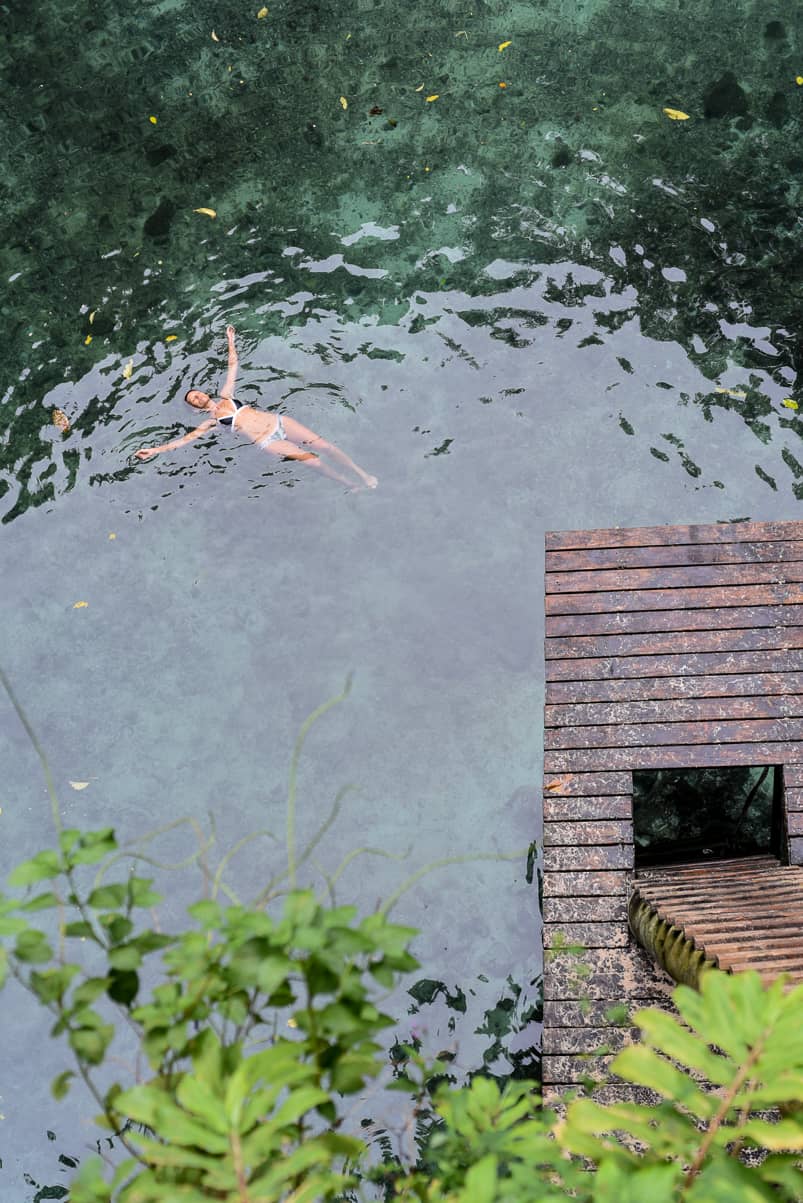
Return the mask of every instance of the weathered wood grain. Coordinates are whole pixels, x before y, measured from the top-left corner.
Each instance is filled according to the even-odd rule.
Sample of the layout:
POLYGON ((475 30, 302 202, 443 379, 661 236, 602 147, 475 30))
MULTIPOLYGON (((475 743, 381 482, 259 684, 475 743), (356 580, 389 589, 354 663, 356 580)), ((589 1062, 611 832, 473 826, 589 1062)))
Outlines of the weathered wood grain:
POLYGON ((545 541, 547 550, 595 548, 600 547, 635 547, 683 544, 693 546, 706 543, 742 543, 748 541, 798 541, 803 539, 803 522, 790 521, 786 522, 750 522, 634 528, 622 528, 547 532, 545 541))
POLYGON ((546 701, 548 705, 568 703, 613 701, 626 702, 633 700, 659 700, 675 698, 781 695, 803 693, 803 673, 785 671, 778 673, 724 673, 689 677, 683 676, 628 678, 613 680, 583 681, 582 691, 578 689, 576 681, 548 681, 546 685, 546 701))
POLYGON ((803 627, 769 627, 754 630, 732 629, 685 632, 648 632, 639 634, 551 638, 545 639, 545 657, 547 661, 643 655, 647 656, 699 652, 719 652, 796 649, 803 647, 803 627))
POLYGON ((591 593, 622 590, 645 591, 767 584, 772 585, 803 581, 803 561, 783 563, 751 563, 720 565, 689 565, 664 567, 562 572, 546 572, 545 587, 547 595, 591 593))
POLYGON ((546 551, 546 573, 631 568, 699 564, 728 564, 760 562, 782 563, 803 560, 803 541, 778 541, 666 545, 608 548, 590 548, 574 551, 546 551))
POLYGON ((778 604, 763 606, 738 606, 708 609, 677 609, 650 611, 620 611, 609 613, 558 615, 548 615, 545 630, 547 637, 583 636, 651 632, 669 632, 732 628, 752 629, 780 626, 797 626, 803 624, 803 606, 778 604))
POLYGON ((736 765, 776 765, 792 761, 803 762, 803 744, 778 742, 714 745, 672 745, 647 747, 553 750, 545 752, 544 760, 546 773, 580 772, 625 769, 642 769, 704 767, 736 765))
POLYGON ((614 1026, 599 1026, 581 1023, 573 1027, 561 1027, 545 1026, 542 1047, 543 1054, 547 1056, 570 1055, 581 1053, 596 1053, 603 1055, 619 1051, 634 1039, 636 1033, 632 1027, 614 1026))
MULTIPOLYGON (((550 682, 558 680, 571 680, 576 682, 601 679, 624 679, 661 676, 669 676, 685 680, 691 677, 721 674, 770 674, 803 671, 803 649, 775 651, 748 651, 680 654, 672 655, 606 657, 593 659, 551 660, 546 662, 546 680, 550 682)), ((583 700, 581 689, 575 689, 575 700, 583 700)))
POLYGON ((545 949, 562 948, 568 945, 580 945, 586 948, 611 948, 627 946, 629 938, 627 924, 619 922, 582 922, 570 923, 544 924, 543 939, 545 949))
POLYGON ((593 922, 616 922, 627 924, 627 904, 624 894, 617 896, 580 897, 576 896, 555 898, 549 896, 543 900, 543 921, 550 924, 593 922))
POLYGON ((554 797, 615 795, 628 794, 632 792, 632 775, 626 772, 604 772, 594 773, 546 776, 544 788, 545 795, 554 797))
POLYGON ((787 789, 792 788, 803 789, 803 763, 798 765, 788 765, 784 770, 784 782, 787 789))
POLYGON ((544 872, 556 871, 561 872, 583 870, 581 871, 628 869, 633 867, 633 848, 631 844, 615 845, 572 847, 559 846, 544 848, 544 872))
POLYGON ((803 865, 803 838, 794 836, 789 838, 788 842, 789 858, 790 864, 797 866, 803 865))
POLYGON ((598 896, 626 896, 629 890, 630 874, 622 871, 567 871, 563 872, 556 871, 545 874, 543 884, 543 898, 598 896))
MULTIPOLYGON (((545 793, 543 803, 543 817, 545 822, 632 819, 632 799, 630 795, 614 795, 599 797, 562 797, 545 793)), ((803 810, 803 801, 799 809, 803 810)))
POLYGON ((662 971, 654 967, 645 953, 636 948, 618 948, 614 949, 588 949, 579 954, 549 952, 546 959, 544 985, 544 999, 550 1001, 565 1001, 585 999, 606 1000, 608 1004, 626 1000, 638 992, 640 998, 666 997, 668 981, 662 971))
POLYGON ((591 1054, 572 1056, 543 1056, 542 1061, 542 1079, 545 1086, 554 1083, 565 1085, 582 1082, 588 1079, 596 1081, 606 1081, 610 1076, 610 1066, 613 1060, 613 1055, 603 1056, 591 1054))
MULTIPOLYGON (((788 785, 785 789, 785 796, 786 808, 788 812, 794 812, 803 811, 803 789, 797 788, 789 788, 788 785)), ((790 769, 794 766, 787 766, 783 773, 785 787, 788 780, 790 769)), ((557 814, 553 814, 552 817, 557 819, 564 816, 557 814)), ((578 814, 578 818, 585 817, 578 814)))
POLYGON ((633 821, 622 820, 620 821, 545 821, 543 831, 543 847, 563 846, 620 844, 633 842, 633 821))
MULTIPOLYGON (((787 814, 787 834, 792 837, 803 836, 803 811, 792 811, 787 814)), ((801 914, 801 923, 803 923, 803 911, 801 914)))
POLYGON ((547 705, 545 709, 545 727, 572 727, 607 724, 620 726, 658 722, 673 723, 695 721, 803 717, 803 694, 773 696, 647 700, 616 703, 580 703, 572 705, 547 705))
POLYGON ((592 1028, 612 1027, 621 1028, 625 1026, 624 1011, 630 1016, 643 1006, 671 1007, 671 999, 662 1000, 650 997, 642 998, 635 995, 616 1000, 597 1000, 545 1001, 543 1007, 543 1021, 545 1027, 568 1028, 581 1028, 586 1023, 592 1028))
POLYGON ((777 584, 644 590, 640 591, 622 590, 608 592, 552 594, 545 597, 546 614, 579 614, 645 610, 679 610, 687 607, 702 608, 718 608, 731 606, 803 604, 803 586, 799 583, 777 584))
POLYGON ((612 748, 637 747, 644 748, 662 745, 699 745, 778 741, 784 743, 803 741, 803 719, 797 718, 673 723, 650 723, 552 728, 545 731, 545 749, 575 748, 612 748))

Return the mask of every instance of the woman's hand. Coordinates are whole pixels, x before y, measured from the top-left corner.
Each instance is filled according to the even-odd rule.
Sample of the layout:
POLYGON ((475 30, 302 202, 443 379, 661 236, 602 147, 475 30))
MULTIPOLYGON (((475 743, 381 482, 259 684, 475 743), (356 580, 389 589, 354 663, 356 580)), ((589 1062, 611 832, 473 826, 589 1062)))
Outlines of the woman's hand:
POLYGON ((134 453, 135 458, 141 461, 146 461, 156 456, 159 452, 159 448, 143 448, 134 453))

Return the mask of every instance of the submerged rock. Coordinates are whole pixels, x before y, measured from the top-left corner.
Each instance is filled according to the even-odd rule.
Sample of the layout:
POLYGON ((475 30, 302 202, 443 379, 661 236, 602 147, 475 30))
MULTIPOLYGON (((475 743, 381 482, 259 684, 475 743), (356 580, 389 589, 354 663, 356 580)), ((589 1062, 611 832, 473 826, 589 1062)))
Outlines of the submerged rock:
POLYGON ((715 82, 711 85, 704 95, 703 100, 705 118, 715 118, 745 116, 749 113, 749 101, 746 93, 740 85, 732 71, 727 71, 715 82))

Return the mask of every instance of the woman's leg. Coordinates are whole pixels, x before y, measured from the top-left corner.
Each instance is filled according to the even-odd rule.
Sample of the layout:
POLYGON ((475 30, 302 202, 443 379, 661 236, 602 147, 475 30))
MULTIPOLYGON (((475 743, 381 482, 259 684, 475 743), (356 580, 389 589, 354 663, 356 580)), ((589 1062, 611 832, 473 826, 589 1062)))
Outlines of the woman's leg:
POLYGON ((266 445, 260 444, 265 451, 274 456, 281 459, 289 459, 305 463, 344 485, 350 490, 362 487, 354 484, 353 480, 343 476, 322 460, 320 456, 310 451, 303 450, 287 440, 275 440, 266 445))

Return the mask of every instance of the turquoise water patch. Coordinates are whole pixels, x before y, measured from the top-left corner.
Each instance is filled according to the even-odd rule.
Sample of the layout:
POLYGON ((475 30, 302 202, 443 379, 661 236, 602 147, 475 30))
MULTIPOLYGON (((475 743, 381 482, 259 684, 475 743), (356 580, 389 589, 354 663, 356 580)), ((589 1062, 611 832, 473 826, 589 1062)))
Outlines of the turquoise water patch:
MULTIPOLYGON (((266 6, 142 0, 137 6, 44 4, 24 13, 1 9, 4 55, 15 81, 2 125, 3 301, 0 467, 3 663, 46 746, 69 821, 116 827, 126 841, 172 817, 215 818, 221 849, 260 827, 282 832, 288 758, 303 718, 354 673, 352 695, 309 736, 300 778, 300 839, 312 834, 341 786, 356 783, 319 854, 330 874, 353 847, 370 844, 399 858, 366 857, 343 876, 340 892, 371 908, 427 862, 523 851, 538 834, 542 696, 542 553, 544 529, 796 516, 803 489, 799 386, 800 16, 767 4, 611 3, 340 5, 283 0, 266 6), (132 452, 185 432, 196 417, 181 401, 187 387, 220 387, 228 321, 239 330, 241 400, 297 418, 380 478, 377 492, 348 494, 300 464, 281 463, 224 429, 143 465, 132 452)), ((445 864, 400 899, 397 917, 421 928, 422 989, 395 1000, 427 1047, 454 1042, 462 1071, 490 1062, 501 1075, 535 1055, 532 1013, 502 1055, 494 1044, 512 987, 536 997, 540 959, 536 887, 524 858, 445 864)), ((93 1107, 50 1102, 46 1083, 62 1065, 31 1008, 7 993, 21 1035, 3 1089, 9 1153, 2 1170, 16 1199, 68 1178, 50 1150, 82 1152, 93 1107)), ((34 755, 7 710, 3 730, 3 825, 7 867, 46 843, 46 799, 34 755)), ((237 881, 256 891, 276 853, 270 841, 237 861, 237 881)), ((180 860, 193 845, 185 827, 165 838, 163 860, 180 860)), ((170 878, 174 916, 190 889, 170 878)))

